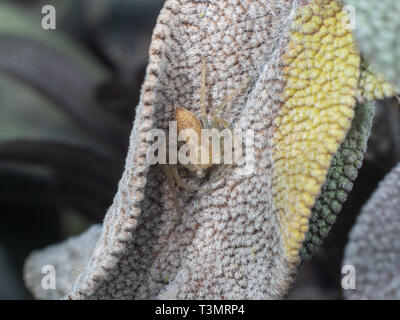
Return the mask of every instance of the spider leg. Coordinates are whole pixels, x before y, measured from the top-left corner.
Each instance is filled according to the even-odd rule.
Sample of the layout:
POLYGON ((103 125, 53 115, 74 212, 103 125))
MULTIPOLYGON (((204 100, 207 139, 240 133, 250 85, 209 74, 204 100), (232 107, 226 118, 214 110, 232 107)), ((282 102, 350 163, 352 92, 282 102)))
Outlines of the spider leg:
POLYGON ((226 129, 230 129, 230 126, 228 122, 220 118, 216 117, 214 119, 215 125, 216 123, 218 127, 226 129))
POLYGON ((217 117, 216 117, 225 107, 228 104, 244 89, 247 87, 250 81, 250 78, 248 78, 240 87, 236 89, 230 94, 227 97, 220 105, 215 108, 215 110, 211 110, 212 118, 212 119, 214 123, 218 122, 217 117))
POLYGON ((171 171, 170 165, 162 165, 163 168, 167 178, 167 181, 171 190, 171 191, 173 198, 173 202, 176 209, 176 211, 179 217, 180 220, 181 218, 181 210, 178 203, 177 189, 175 184, 173 175, 171 171))
POLYGON ((190 186, 184 182, 182 180, 180 177, 176 166, 171 166, 170 171, 175 182, 178 187, 184 189, 188 191, 196 191, 200 189, 196 187, 190 186))
MULTIPOLYGON (((224 161, 224 154, 222 154, 221 159, 221 163, 222 163, 229 167, 228 168, 232 167, 235 163, 234 162, 234 152, 235 142, 236 142, 234 133, 230 126, 228 122, 220 118, 216 117, 215 118, 215 124, 219 126, 217 127, 220 128, 227 129, 231 131, 231 136, 232 142, 231 140, 232 154, 231 158, 232 163, 230 164, 225 164, 224 161)), ((225 140, 224 138, 224 142, 221 146, 222 150, 224 148, 225 140)))
POLYGON ((207 116, 206 105, 206 91, 205 93, 206 85, 206 60, 204 56, 202 59, 202 64, 201 83, 201 94, 200 103, 201 115, 201 119, 203 123, 207 128, 208 126, 207 116))
POLYGON ((207 115, 205 103, 205 91, 206 73, 206 61, 204 57, 202 59, 202 63, 201 82, 201 98, 200 102, 201 112, 202 116, 206 117, 207 115))

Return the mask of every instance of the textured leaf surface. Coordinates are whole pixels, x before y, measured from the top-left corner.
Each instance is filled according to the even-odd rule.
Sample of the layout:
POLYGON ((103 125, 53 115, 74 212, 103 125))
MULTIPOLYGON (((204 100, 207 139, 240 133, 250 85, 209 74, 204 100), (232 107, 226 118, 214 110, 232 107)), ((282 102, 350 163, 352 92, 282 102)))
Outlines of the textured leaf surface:
POLYGON ((387 79, 400 88, 400 19, 400 2, 397 0, 370 0, 366 1, 354 0, 344 0, 345 3, 355 8, 356 26, 355 33, 363 54, 375 66, 377 70, 385 75, 387 79))
POLYGON ((80 276, 69 294, 68 298, 216 298, 278 298, 286 292, 292 276, 293 266, 288 263, 282 251, 277 219, 272 210, 271 169, 271 137, 274 129, 272 122, 280 107, 284 83, 279 62, 295 8, 292 1, 219 1, 195 2, 183 1, 167 1, 158 19, 150 49, 150 60, 132 135, 125 173, 120 183, 120 188, 113 205, 106 217, 102 235, 86 269, 80 276), (207 180, 197 180, 190 176, 190 182, 200 184, 201 190, 193 194, 179 193, 180 205, 186 212, 180 225, 175 225, 176 215, 171 193, 160 168, 147 166, 145 155, 149 144, 145 139, 145 132, 152 128, 167 128, 167 120, 173 120, 176 107, 184 107, 199 116, 201 57, 207 58, 207 90, 209 106, 214 107, 249 78, 253 79, 251 88, 227 107, 222 116, 234 128, 255 130, 255 172, 249 176, 242 175, 243 164, 229 171, 222 167, 214 169, 207 180))
POLYGON ((324 183, 334 154, 344 139, 354 116, 355 98, 360 72, 360 59, 351 32, 345 28, 343 23, 345 16, 339 1, 310 1, 310 4, 298 10, 290 42, 284 57, 286 86, 284 92, 285 103, 275 123, 277 128, 274 134, 276 149, 274 156, 274 177, 275 205, 277 209, 287 256, 292 261, 299 260, 299 251, 305 238, 312 209, 324 183))
MULTIPOLYGON (((31 253, 26 262, 24 268, 24 275, 25 283, 37 299, 61 299, 71 288, 78 275, 85 266, 101 233, 101 225, 93 225, 83 234, 77 237, 72 237, 65 242, 61 244, 50 246, 44 250, 40 251, 35 251, 31 253), (51 290, 43 288, 42 283, 43 276, 42 267, 48 265, 55 267, 56 273, 56 290, 51 290)), ((45 274, 50 274, 48 269, 45 274)))
POLYGON ((366 101, 372 101, 378 99, 390 98, 398 94, 393 84, 387 81, 385 77, 381 72, 377 72, 371 65, 371 64, 364 60, 362 60, 360 77, 359 82, 358 94, 357 97, 359 102, 363 103, 366 101))
POLYGON ((400 243, 399 239, 400 231, 400 163, 385 177, 369 201, 364 207, 353 228, 350 234, 349 241, 345 251, 345 255, 343 265, 350 265, 355 268, 356 276, 356 289, 343 291, 345 296, 349 299, 400 299, 400 279, 399 275, 400 257, 400 243))
POLYGON ((335 222, 337 214, 341 211, 342 206, 353 186, 353 183, 357 177, 358 171, 361 167, 365 152, 367 147, 367 143, 371 128, 374 115, 374 102, 356 106, 355 116, 350 129, 345 139, 336 153, 332 161, 327 178, 319 196, 312 210, 312 214, 309 222, 310 227, 307 233, 303 247, 300 253, 302 260, 308 260, 329 232, 332 225, 335 222))
POLYGON ((153 33, 149 62, 130 142, 125 171, 113 204, 106 215, 102 233, 88 264, 66 297, 72 299, 118 298, 130 299, 161 298, 179 299, 204 298, 235 299, 280 298, 287 292, 300 259, 299 252, 308 230, 308 219, 326 178, 333 156, 343 141, 353 119, 360 74, 360 58, 352 36, 342 23, 344 16, 339 1, 262 1, 214 0, 201 2, 169 0, 165 4, 153 33), (213 108, 250 77, 252 86, 224 110, 222 117, 235 129, 254 130, 254 172, 243 174, 244 162, 232 168, 215 167, 203 181, 195 179, 181 168, 182 177, 202 188, 195 193, 179 192, 179 205, 186 211, 181 224, 175 224, 176 214, 171 193, 160 167, 147 165, 146 153, 151 143, 145 139, 147 132, 154 128, 168 129, 168 120, 173 120, 176 107, 183 107, 199 116, 201 57, 207 58, 207 82, 208 104, 213 108))

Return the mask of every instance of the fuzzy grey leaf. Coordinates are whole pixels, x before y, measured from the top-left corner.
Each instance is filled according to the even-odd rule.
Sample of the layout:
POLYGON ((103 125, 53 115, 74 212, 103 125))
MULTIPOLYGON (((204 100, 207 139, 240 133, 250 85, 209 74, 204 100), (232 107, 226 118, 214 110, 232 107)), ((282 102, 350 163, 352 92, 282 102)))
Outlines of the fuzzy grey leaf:
POLYGON ((399 275, 400 259, 400 163, 386 177, 381 183, 369 201, 364 207, 351 232, 349 242, 346 248, 343 265, 349 265, 354 266, 356 274, 356 289, 352 289, 344 290, 344 295, 349 299, 400 299, 400 279, 399 275))

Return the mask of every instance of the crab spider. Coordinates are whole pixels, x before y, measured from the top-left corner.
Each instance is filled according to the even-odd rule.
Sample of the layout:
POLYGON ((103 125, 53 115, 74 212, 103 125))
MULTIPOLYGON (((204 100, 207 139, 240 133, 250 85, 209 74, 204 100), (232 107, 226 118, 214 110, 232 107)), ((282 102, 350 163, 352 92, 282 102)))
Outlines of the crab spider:
MULTIPOLYGON (((249 79, 237 89, 227 96, 225 100, 216 107, 215 110, 210 109, 208 115, 206 108, 206 61, 204 57, 202 60, 200 110, 202 116, 198 117, 195 114, 184 108, 178 107, 175 112, 175 118, 177 122, 177 128, 178 134, 185 129, 192 129, 196 133, 198 144, 201 146, 201 129, 207 129, 211 130, 213 129, 222 130, 227 129, 231 130, 229 123, 217 116, 242 90, 246 88, 249 82, 249 79)), ((174 204, 177 212, 180 216, 180 210, 177 199, 179 188, 189 191, 194 191, 199 190, 199 188, 188 185, 181 179, 176 165, 168 164, 163 166, 169 186, 172 192, 174 204)), ((200 158, 201 147, 195 147, 200 160, 196 163, 191 162, 187 164, 181 164, 189 170, 196 173, 197 178, 202 178, 205 176, 206 170, 213 165, 212 145, 209 144, 208 156, 206 160, 200 158)))

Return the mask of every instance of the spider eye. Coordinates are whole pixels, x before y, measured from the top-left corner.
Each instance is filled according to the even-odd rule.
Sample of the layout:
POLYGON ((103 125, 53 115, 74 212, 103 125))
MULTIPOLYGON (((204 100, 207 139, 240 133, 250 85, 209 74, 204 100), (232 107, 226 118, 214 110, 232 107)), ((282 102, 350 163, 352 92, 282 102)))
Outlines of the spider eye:
POLYGON ((200 169, 198 169, 196 173, 197 177, 200 178, 204 178, 205 174, 204 170, 200 169))

